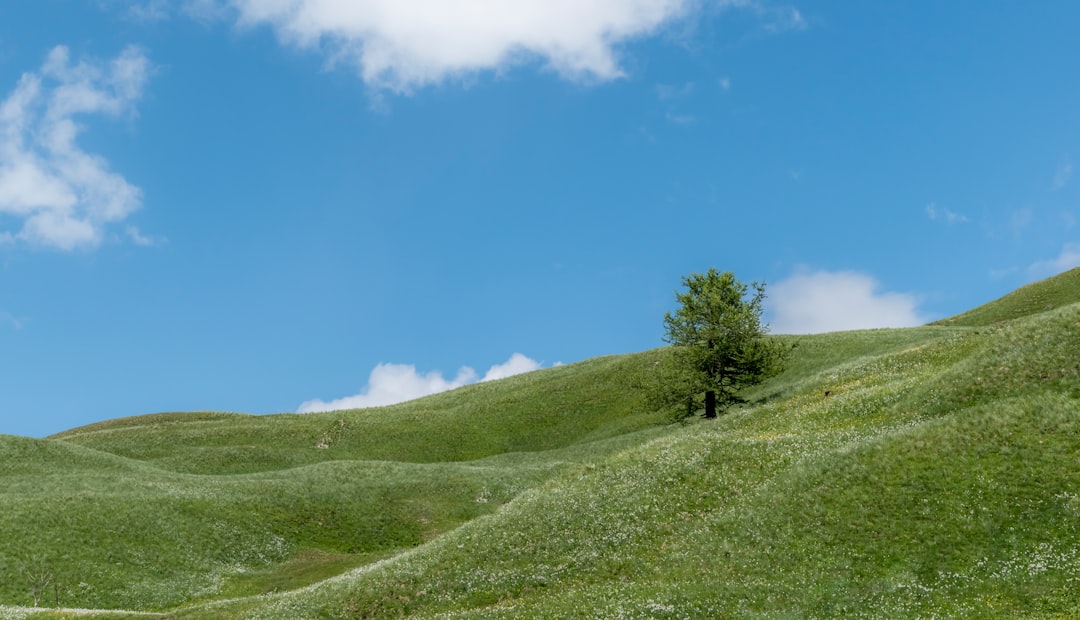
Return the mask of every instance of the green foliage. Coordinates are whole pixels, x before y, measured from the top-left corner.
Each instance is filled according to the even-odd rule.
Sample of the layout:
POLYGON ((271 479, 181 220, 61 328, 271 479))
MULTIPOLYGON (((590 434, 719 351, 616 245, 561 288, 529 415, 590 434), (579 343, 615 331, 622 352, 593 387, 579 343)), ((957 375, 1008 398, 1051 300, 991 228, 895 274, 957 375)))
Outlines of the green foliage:
POLYGON ((666 313, 664 318, 665 340, 675 346, 666 372, 669 383, 668 400, 680 400, 686 403, 687 414, 692 413, 699 398, 705 394, 706 417, 715 417, 716 409, 723 411, 735 404, 744 402, 739 393, 745 387, 756 385, 780 372, 790 349, 779 341, 766 338, 767 326, 762 323, 761 317, 766 285, 755 282, 749 286, 737 280, 731 272, 721 273, 711 267, 705 274, 693 274, 682 279, 686 291, 675 293, 680 306, 674 314, 666 313), (747 299, 748 291, 752 288, 753 294, 747 299))

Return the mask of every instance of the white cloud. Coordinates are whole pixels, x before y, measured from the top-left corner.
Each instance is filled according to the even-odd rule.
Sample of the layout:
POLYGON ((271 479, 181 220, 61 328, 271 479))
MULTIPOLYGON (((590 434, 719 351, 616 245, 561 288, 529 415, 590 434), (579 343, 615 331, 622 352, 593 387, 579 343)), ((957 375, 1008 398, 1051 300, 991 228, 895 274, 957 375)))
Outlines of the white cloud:
POLYGON ((317 399, 304 402, 298 408, 298 413, 302 413, 383 406, 410 400, 463 386, 476 380, 476 373, 471 368, 463 367, 453 379, 445 379, 438 370, 421 375, 413 365, 397 364, 379 364, 370 373, 366 389, 359 394, 326 402, 317 399))
POLYGON ((541 369, 540 363, 520 353, 514 353, 507 362, 492 366, 480 381, 487 381, 496 380, 541 369))
POLYGON ((878 282, 869 275, 848 271, 837 272, 818 271, 799 273, 768 287, 768 306, 770 310, 772 331, 777 333, 804 334, 859 329, 916 326, 928 321, 917 308, 918 302, 915 296, 908 294, 880 292, 878 282))
MULTIPOLYGON (((705 3, 699 0, 459 0, 450 3, 443 0, 219 0, 232 9, 239 25, 250 27, 270 25, 284 42, 299 48, 325 51, 331 63, 355 64, 365 82, 375 87, 401 92, 484 71, 498 71, 539 59, 566 79, 609 80, 623 75, 616 48, 629 41, 652 33, 688 15, 705 3)), ((748 6, 747 0, 710 0, 711 7, 748 6)), ((785 25, 798 15, 784 14, 785 25)))
POLYGON ((150 73, 149 61, 139 49, 130 46, 109 63, 80 62, 72 64, 67 48, 60 46, 53 49, 38 73, 25 73, 9 96, 0 103, 0 212, 23 224, 18 232, 0 231, 0 241, 19 241, 66 250, 96 246, 101 243, 106 225, 123 220, 142 205, 141 191, 110 170, 107 162, 99 156, 86 153, 75 142, 83 127, 76 120, 87 115, 117 116, 132 113, 150 73))
MULTIPOLYGON (((414 365, 381 363, 369 375, 367 386, 361 393, 327 402, 317 399, 304 402, 297 409, 297 413, 304 413, 383 406, 407 401, 464 386, 479 380, 476 371, 469 367, 462 367, 452 379, 445 378, 440 371, 433 371, 423 374, 419 373, 414 365)), ((479 381, 490 381, 528 372, 541 368, 541 364, 519 353, 514 353, 506 362, 492 366, 479 381)))
POLYGON ((969 222, 969 218, 965 215, 954 212, 948 209, 938 209, 935 203, 931 202, 926 207, 926 213, 930 220, 935 221, 941 219, 949 224, 969 222))
POLYGON ((1059 255, 1055 258, 1034 263, 1028 267, 1028 275, 1033 278, 1037 279, 1052 276, 1080 266, 1080 243, 1068 243, 1063 248, 1059 255))
MULTIPOLYGON (((797 9, 786 6, 773 7, 760 0, 454 0, 210 0, 96 0, 100 4, 139 20, 159 20, 171 14, 183 14, 200 21, 232 20, 242 28, 271 27, 284 44, 322 53, 330 65, 352 65, 370 87, 404 93, 451 79, 466 79, 482 72, 501 72, 518 65, 540 62, 568 80, 605 81, 624 76, 619 56, 619 47, 698 15, 739 8, 755 14, 765 30, 774 33, 806 29, 807 21, 797 9)), ((720 84, 726 90, 731 84, 725 77, 720 84)))

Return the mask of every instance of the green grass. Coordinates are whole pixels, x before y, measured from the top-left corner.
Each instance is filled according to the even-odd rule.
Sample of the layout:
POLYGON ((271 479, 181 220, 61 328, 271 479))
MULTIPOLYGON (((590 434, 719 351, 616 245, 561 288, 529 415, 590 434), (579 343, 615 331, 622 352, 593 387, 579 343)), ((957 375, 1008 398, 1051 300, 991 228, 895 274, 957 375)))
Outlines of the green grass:
POLYGON ((211 413, 157 415, 109 421, 47 440, 1 437, 0 489, 2 537, 0 541, 0 602, 25 604, 31 601, 23 565, 35 558, 48 562, 57 578, 48 599, 68 607, 164 609, 196 601, 293 589, 421 544, 499 506, 574 464, 591 462, 656 436, 664 416, 640 408, 640 395, 625 388, 627 368, 636 368, 657 353, 591 360, 573 369, 561 368, 468 388, 395 407, 316 415, 253 416, 211 413))
POLYGON ((667 413, 648 410, 643 391, 663 350, 600 359, 464 389, 385 409, 300 416, 173 414, 111 421, 45 440, 0 437, 0 532, 0 617, 63 618, 69 612, 26 610, 28 590, 18 559, 44 557, 55 565, 62 606, 120 610, 96 616, 111 617, 236 618, 1080 618, 1080 294, 1071 271, 936 326, 802 336, 785 373, 745 394, 749 403, 712 422, 669 423, 667 413))

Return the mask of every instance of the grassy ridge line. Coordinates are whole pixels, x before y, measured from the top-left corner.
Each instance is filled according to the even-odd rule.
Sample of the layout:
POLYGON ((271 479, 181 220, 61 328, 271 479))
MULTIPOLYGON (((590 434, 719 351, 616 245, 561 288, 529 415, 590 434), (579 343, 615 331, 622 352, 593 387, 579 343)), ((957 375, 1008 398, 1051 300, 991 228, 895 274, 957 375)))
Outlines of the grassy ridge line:
MULTIPOLYGON (((1080 306, 1075 305, 991 329, 965 330, 890 354, 810 374, 789 395, 731 415, 714 424, 693 425, 611 457, 594 468, 569 473, 521 496, 495 515, 468 524, 400 560, 391 560, 368 572, 264 600, 262 606, 215 610, 219 618, 410 617, 414 618, 651 617, 1076 617, 1080 608, 1080 478, 1080 395, 1070 391, 1080 384, 1080 306), (976 380, 995 372, 994 381, 976 380)), ((177 617, 203 617, 195 610, 177 617)))
POLYGON ((629 384, 639 367, 661 354, 660 350, 625 356, 601 358, 467 387, 402 404, 375 409, 299 415, 251 416, 235 414, 163 414, 107 422, 62 433, 55 438, 179 471, 194 473, 237 473, 282 469, 328 460, 388 460, 414 462, 468 461, 509 452, 546 451, 581 442, 617 436, 663 423, 666 418, 642 404, 642 394, 629 384))
POLYGON ((998 299, 958 315, 937 321, 934 325, 981 327, 1033 315, 1052 310, 1077 302, 1080 298, 1080 268, 1075 268, 1053 277, 1026 285, 998 299))
POLYGON ((86 471, 149 471, 153 468, 143 463, 101 451, 73 444, 9 435, 0 435, 0 448, 4 458, 0 459, 0 477, 76 474, 86 471))

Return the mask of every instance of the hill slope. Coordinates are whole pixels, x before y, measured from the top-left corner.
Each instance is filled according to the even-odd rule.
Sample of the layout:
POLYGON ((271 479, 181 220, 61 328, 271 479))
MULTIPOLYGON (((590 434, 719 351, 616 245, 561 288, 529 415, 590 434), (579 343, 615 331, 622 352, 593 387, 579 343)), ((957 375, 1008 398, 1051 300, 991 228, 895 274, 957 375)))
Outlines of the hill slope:
POLYGON ((165 414, 113 420, 65 432, 54 438, 151 463, 173 471, 220 474, 275 470, 335 460, 383 460, 418 463, 467 461, 510 452, 533 452, 560 448, 580 442, 608 438, 654 426, 664 418, 644 407, 641 393, 630 388, 639 369, 660 352, 597 359, 513 377, 502 381, 477 384, 403 404, 374 409, 314 414, 259 416, 221 413, 165 414))
MULTIPOLYGON (((1080 402, 1080 292, 1070 302, 1063 292, 1046 312, 1022 300, 1071 287, 1071 272, 943 326, 803 336, 785 373, 747 394, 752 403, 711 423, 667 424, 664 412, 649 412, 642 393, 660 351, 593 360, 379 410, 303 416, 169 415, 120 420, 66 433, 63 440, 1 439, 0 450, 19 449, 18 465, 0 471, 4 539, 0 541, 0 602, 26 605, 27 587, 18 558, 45 557, 55 562, 62 605, 162 611, 175 618, 864 617, 1080 617, 1080 402)), ((0 616, 26 616, 29 611, 0 607, 0 616)), ((119 611, 102 617, 139 617, 119 611)))
POLYGON ((625 389, 627 369, 641 366, 657 352, 599 360, 476 386, 402 405, 374 410, 305 415, 255 416, 216 413, 168 414, 114 420, 68 432, 48 441, 0 437, 5 458, 0 466, 0 530, 0 602, 30 604, 29 565, 45 563, 54 576, 50 599, 69 607, 161 609, 223 595, 253 594, 298 587, 425 542, 504 503, 573 464, 591 462, 655 436, 664 415, 639 408, 640 394, 625 389))
POLYGON ((921 345, 818 373, 790 396, 730 415, 715 423, 690 426, 614 456, 598 466, 569 473, 520 498, 496 514, 468 524, 412 554, 302 592, 222 609, 223 617, 429 617, 454 618, 583 617, 1072 617, 1080 613, 1080 540, 1080 375, 1075 347, 1052 346, 1057 342, 1080 343, 1080 305, 990 331, 936 335, 921 345), (1003 348, 1011 352, 1006 360, 994 357, 1003 348))
POLYGON ((1057 276, 1027 285, 1010 293, 999 299, 958 315, 941 320, 935 323, 941 325, 979 327, 1049 311, 1080 300, 1080 268, 1075 268, 1057 276))

